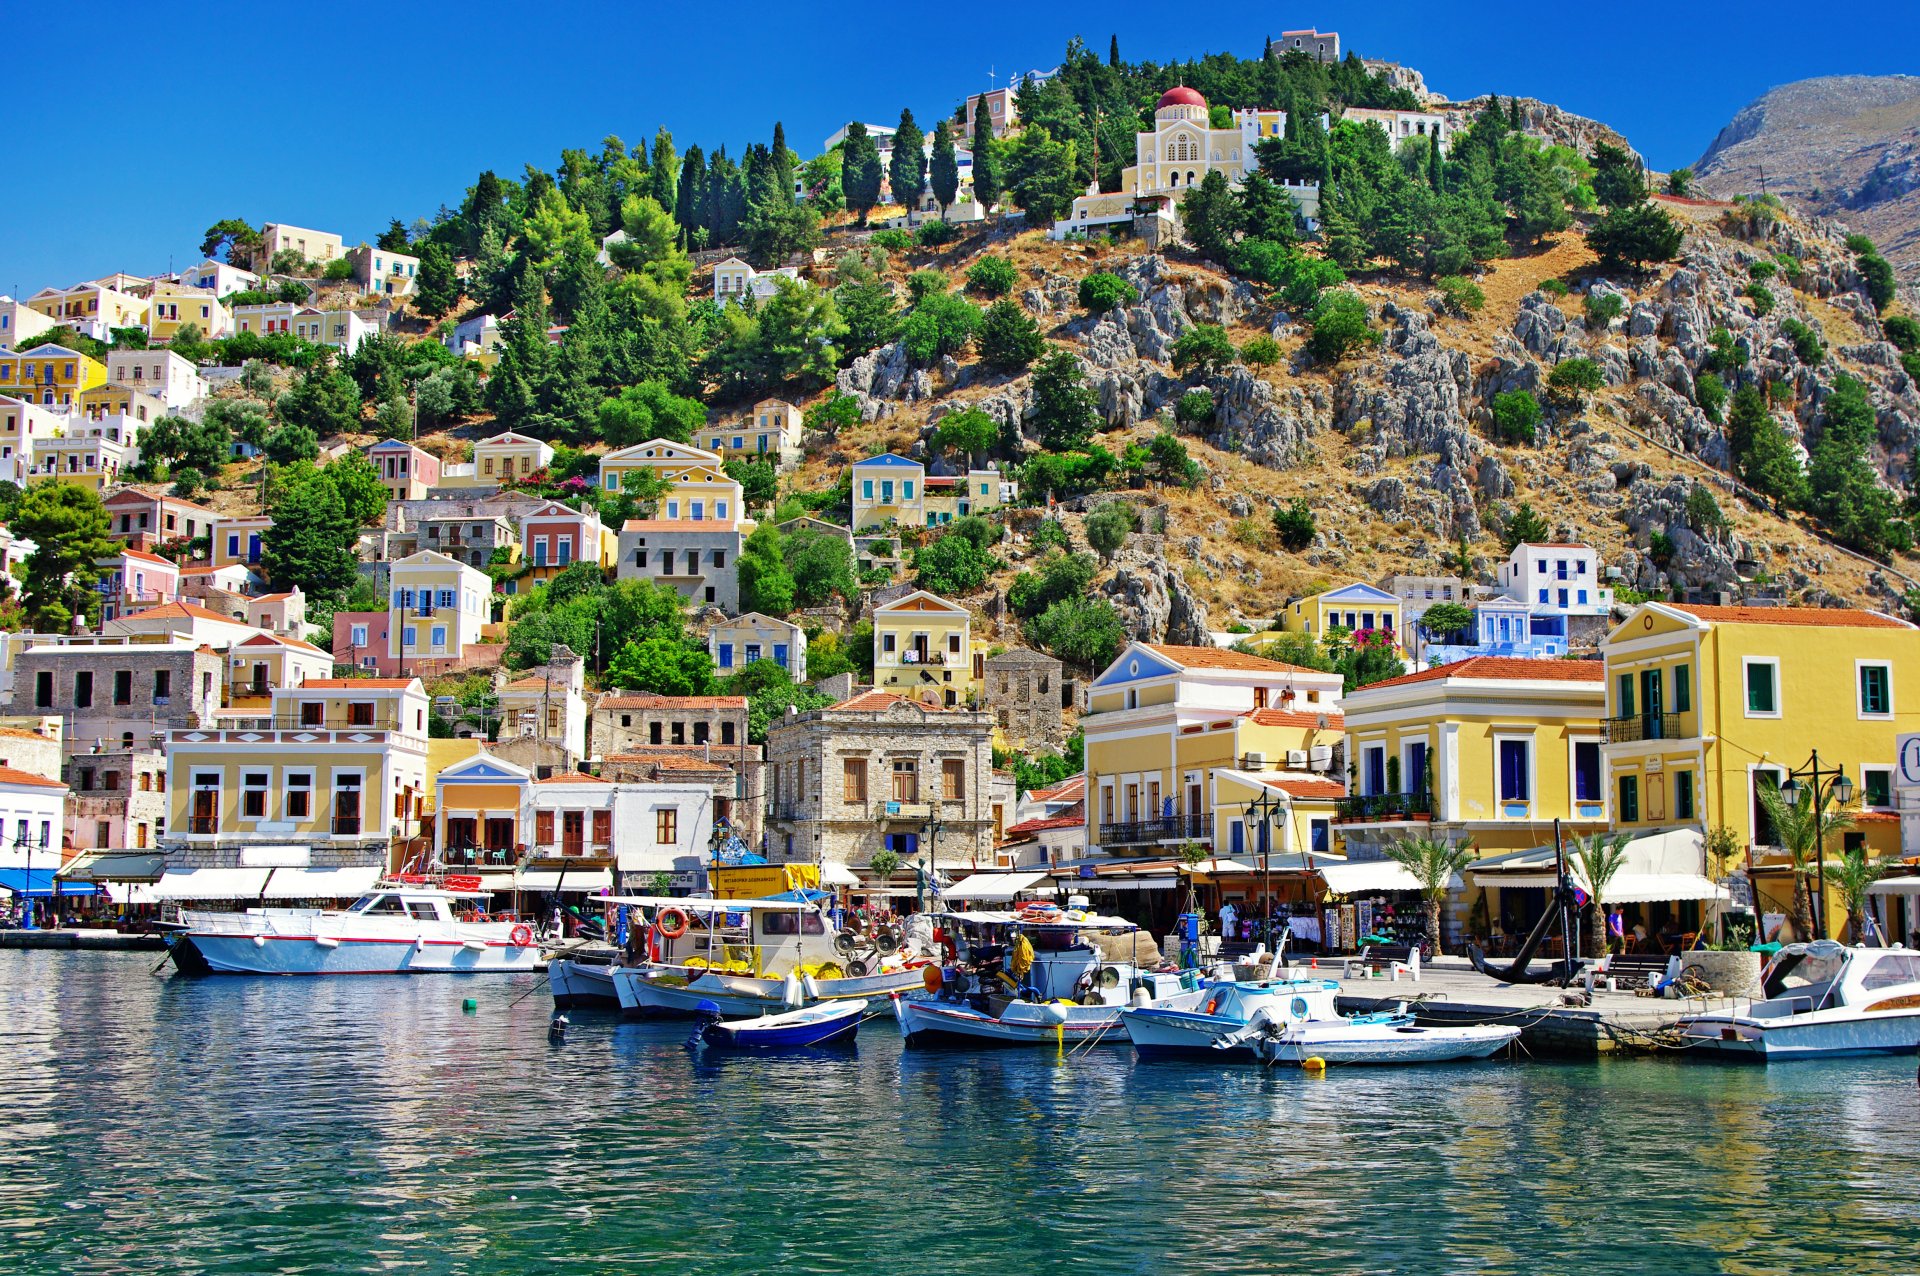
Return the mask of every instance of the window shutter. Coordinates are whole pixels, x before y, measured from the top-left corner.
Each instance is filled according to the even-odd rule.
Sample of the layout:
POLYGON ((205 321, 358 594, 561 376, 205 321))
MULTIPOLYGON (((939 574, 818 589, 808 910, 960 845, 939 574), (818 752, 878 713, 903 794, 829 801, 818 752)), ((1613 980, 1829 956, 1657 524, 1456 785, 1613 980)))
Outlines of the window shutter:
POLYGON ((551 843, 554 838, 554 812, 542 810, 536 813, 536 841, 542 844, 551 843))

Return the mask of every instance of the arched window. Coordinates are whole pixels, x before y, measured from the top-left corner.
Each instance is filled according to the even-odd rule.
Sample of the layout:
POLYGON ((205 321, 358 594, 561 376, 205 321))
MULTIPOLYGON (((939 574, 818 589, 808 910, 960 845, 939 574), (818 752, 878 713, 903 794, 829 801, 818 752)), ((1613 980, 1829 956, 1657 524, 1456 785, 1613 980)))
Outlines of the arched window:
POLYGON ((1194 172, 1190 169, 1187 174, 1187 181, 1190 186, 1196 179, 1194 172))

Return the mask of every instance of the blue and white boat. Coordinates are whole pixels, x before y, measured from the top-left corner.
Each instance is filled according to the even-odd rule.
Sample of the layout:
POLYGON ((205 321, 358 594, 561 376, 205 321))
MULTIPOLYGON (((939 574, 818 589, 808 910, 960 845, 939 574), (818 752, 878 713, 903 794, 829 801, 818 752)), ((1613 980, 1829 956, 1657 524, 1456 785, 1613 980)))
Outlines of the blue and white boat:
POLYGON ((852 1044, 868 1005, 866 1001, 819 1002, 793 1011, 729 1023, 722 1018, 717 1004, 711 1003, 697 1037, 712 1047, 759 1050, 809 1048, 852 1044))
POLYGON ((1271 980, 1212 985, 1189 1005, 1171 1004, 1127 1007, 1120 1012, 1123 1026, 1140 1057, 1203 1055, 1214 1058, 1232 1057, 1251 1062, 1256 1056, 1245 1040, 1221 1043, 1239 1033, 1257 1016, 1265 1016, 1264 1021, 1284 1024, 1338 1018, 1334 1002, 1340 987, 1336 981, 1315 978, 1271 980))
POLYGON ((1764 998, 1734 1009, 1683 1016, 1678 1024, 1689 1057, 1767 1062, 1791 1059, 1880 1054, 1910 1054, 1920 1051, 1920 952, 1910 948, 1853 948, 1829 939, 1788 945, 1779 950, 1762 974, 1764 998))

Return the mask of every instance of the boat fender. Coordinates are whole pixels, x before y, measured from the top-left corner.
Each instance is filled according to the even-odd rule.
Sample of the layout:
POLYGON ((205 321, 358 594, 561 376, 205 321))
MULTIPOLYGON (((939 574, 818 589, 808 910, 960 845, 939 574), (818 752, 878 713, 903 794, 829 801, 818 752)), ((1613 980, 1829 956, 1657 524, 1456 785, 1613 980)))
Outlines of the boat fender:
POLYGON ((510 933, 509 940, 513 947, 522 948, 530 946, 533 940, 532 930, 526 924, 517 924, 510 933))
POLYGON ((1131 1000, 1134 1007, 1145 1007, 1151 1004, 1151 999, 1146 988, 1142 986, 1137 986, 1132 990, 1131 1000))
POLYGON ((252 937, 252 941, 256 947, 263 948, 267 942, 264 934, 257 934, 252 937))
POLYGON ((685 911, 676 907, 663 908, 657 915, 656 924, 662 936, 668 940, 677 939, 686 934, 689 926, 689 920, 685 911))
POLYGON ((803 974, 800 978, 801 987, 808 1000, 817 1000, 820 995, 817 982, 811 974, 803 974))
POLYGON ((802 993, 799 975, 790 972, 783 983, 783 1001, 789 1008, 799 1008, 802 1004, 802 993))
POLYGON ((1325 1073, 1327 1066, 1323 1058, 1313 1055, 1302 1062, 1303 1071, 1318 1075, 1325 1073))
POLYGON ((1059 1027, 1063 1026, 1068 1022, 1070 1017, 1068 1008, 1073 1003, 1062 1001, 1043 1003, 1040 1013, 1044 1021, 1052 1026, 1059 1027))
POLYGON ((942 968, 936 965, 930 965, 923 968, 923 985, 927 993, 936 995, 940 992, 944 982, 942 968))
POLYGON ((645 941, 648 961, 659 963, 662 959, 662 945, 659 927, 655 925, 647 928, 645 941))
POLYGON ((1219 998, 1217 993, 1208 999, 1205 1003, 1203 1013, 1207 1015, 1212 1015, 1216 1013, 1219 1003, 1219 998))

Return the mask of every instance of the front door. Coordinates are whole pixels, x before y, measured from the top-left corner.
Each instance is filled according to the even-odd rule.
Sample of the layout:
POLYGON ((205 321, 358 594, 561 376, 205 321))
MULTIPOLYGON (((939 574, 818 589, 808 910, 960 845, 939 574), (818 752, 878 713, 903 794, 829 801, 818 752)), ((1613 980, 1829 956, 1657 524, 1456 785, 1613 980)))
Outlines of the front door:
POLYGON ((1640 684, 1644 731, 1643 739, 1663 739, 1660 720, 1663 710, 1663 680, 1659 668, 1642 670, 1640 677, 1640 684))
POLYGON ((562 816, 562 855, 576 858, 584 853, 584 811, 565 811, 562 816))

